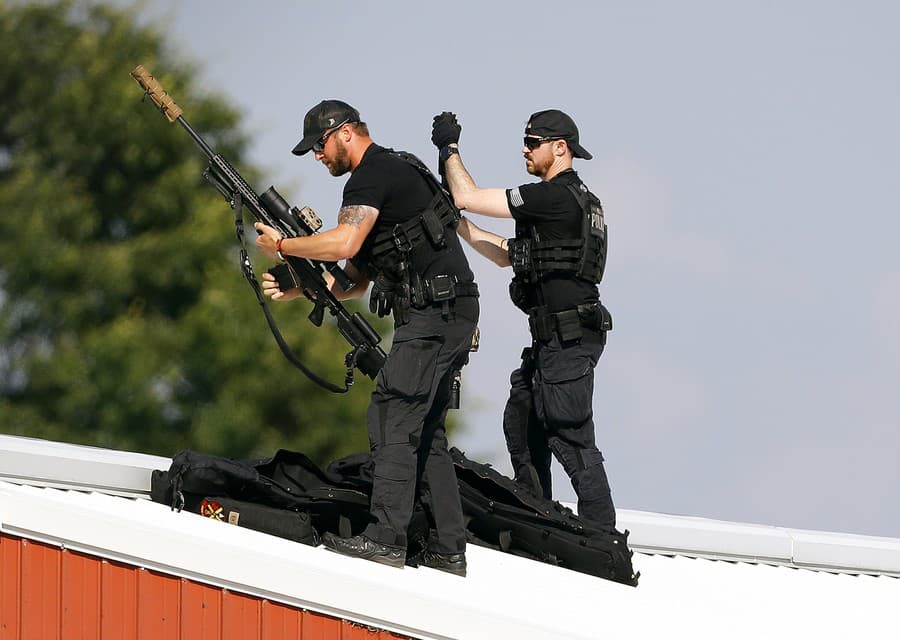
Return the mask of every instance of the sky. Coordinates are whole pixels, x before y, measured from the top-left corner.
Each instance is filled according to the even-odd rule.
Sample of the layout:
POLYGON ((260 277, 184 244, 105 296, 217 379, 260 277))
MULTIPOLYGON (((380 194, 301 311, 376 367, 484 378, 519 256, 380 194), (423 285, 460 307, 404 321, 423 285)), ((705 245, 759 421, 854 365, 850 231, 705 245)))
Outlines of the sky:
MULTIPOLYGON (((263 169, 265 178, 294 204, 311 206, 329 227, 334 225, 344 183, 309 156, 292 156, 306 110, 325 98, 343 99, 359 109, 377 143, 414 153, 436 168, 429 130, 435 113, 455 111, 463 127, 460 155, 479 186, 509 188, 535 180, 524 169, 520 140, 529 114, 552 107, 573 116, 592 161, 575 160, 575 169, 604 203, 611 247, 600 297, 615 317, 605 353, 597 366, 593 403, 597 435, 617 507, 795 528, 900 537, 900 398, 900 179, 898 4, 891 2, 784 1, 504 2, 332 2, 158 0, 141 4, 140 16, 164 29, 174 59, 195 64, 202 89, 223 96, 243 113, 242 127, 253 139, 248 160, 263 169)), ((472 457, 510 474, 501 425, 510 374, 529 338, 525 318, 507 299, 508 272, 467 251, 481 291, 481 347, 463 373, 462 423, 450 442, 472 457)), ((568 479, 554 466, 555 498, 575 501, 568 479)), ((512 222, 475 217, 477 223, 504 236, 512 235, 512 222)), ((190 105, 175 97, 190 122, 190 105)), ((122 81, 135 63, 124 61, 122 81)))

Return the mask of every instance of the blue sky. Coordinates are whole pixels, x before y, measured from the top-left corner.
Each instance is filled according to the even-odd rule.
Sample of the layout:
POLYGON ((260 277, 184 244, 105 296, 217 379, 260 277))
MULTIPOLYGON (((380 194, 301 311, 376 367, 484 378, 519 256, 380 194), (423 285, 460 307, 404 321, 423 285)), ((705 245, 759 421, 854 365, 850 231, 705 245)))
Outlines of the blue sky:
MULTIPOLYGON (((334 225, 343 183, 310 158, 291 156, 306 110, 323 98, 340 98, 358 107, 378 143, 413 152, 436 166, 429 138, 432 115, 455 110, 462 124, 461 155, 479 186, 510 187, 530 181, 520 154, 522 130, 529 113, 554 106, 574 116, 593 161, 576 161, 576 169, 604 202, 610 233, 610 257, 601 293, 616 323, 597 370, 594 402, 597 435, 618 507, 785 526, 899 537, 900 361, 900 238, 898 39, 899 5, 889 2, 646 2, 494 3, 212 2, 170 0, 144 3, 141 14, 164 25, 174 54, 196 64, 205 89, 223 95, 244 112, 243 128, 253 136, 251 159, 280 191, 334 225)), ((451 443, 508 473, 500 421, 510 373, 529 338, 524 318, 507 299, 508 273, 469 253, 482 293, 482 347, 464 373, 462 418, 467 427, 451 443)), ((556 497, 574 499, 568 480, 556 466, 556 497)), ((511 223, 481 219, 486 227, 511 236, 511 223)))

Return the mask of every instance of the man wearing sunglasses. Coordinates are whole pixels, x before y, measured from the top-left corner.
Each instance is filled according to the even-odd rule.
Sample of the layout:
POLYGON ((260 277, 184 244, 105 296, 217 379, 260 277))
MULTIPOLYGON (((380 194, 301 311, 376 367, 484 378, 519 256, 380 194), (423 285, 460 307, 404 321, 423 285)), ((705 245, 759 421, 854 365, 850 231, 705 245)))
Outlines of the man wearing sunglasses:
MULTIPOLYGON (((395 330, 391 350, 377 380, 368 410, 367 425, 374 467, 370 510, 374 520, 361 534, 346 538, 326 533, 322 542, 333 551, 402 568, 406 562, 407 532, 417 494, 427 506, 437 534, 431 534, 420 564, 464 576, 466 535, 456 477, 445 436, 444 421, 450 403, 451 381, 467 360, 479 314, 477 287, 455 229, 459 215, 451 200, 428 169, 413 156, 375 145, 357 110, 341 100, 325 100, 311 109, 304 118, 304 137, 292 151, 300 156, 312 151, 334 177, 348 174, 337 226, 308 237, 282 238, 276 230, 257 222, 258 245, 273 258, 291 255, 323 261, 347 260, 345 270, 356 284, 346 292, 326 274, 338 299, 362 297, 371 281, 370 309, 382 316, 393 313, 395 330)), ((275 301, 299 297, 297 289, 283 291, 272 274, 264 274, 263 289, 275 301)))
POLYGON ((504 431, 516 480, 548 499, 552 497, 551 455, 556 457, 570 478, 578 498, 579 515, 604 527, 615 528, 615 513, 602 456, 595 443, 592 404, 594 370, 612 326, 610 314, 600 302, 597 285, 602 278, 606 255, 606 227, 600 201, 589 191, 573 168, 573 157, 588 160, 592 157, 580 144, 578 130, 570 116, 554 108, 535 113, 528 119, 522 150, 527 172, 541 180, 510 189, 478 188, 460 158, 458 144, 461 128, 454 114, 445 112, 434 118, 432 138, 457 207, 494 218, 514 218, 515 238, 507 239, 480 228, 463 216, 457 231, 477 251, 500 266, 514 269, 509 293, 515 305, 527 314, 533 343, 523 353, 521 366, 512 373, 510 394, 503 416, 504 431))

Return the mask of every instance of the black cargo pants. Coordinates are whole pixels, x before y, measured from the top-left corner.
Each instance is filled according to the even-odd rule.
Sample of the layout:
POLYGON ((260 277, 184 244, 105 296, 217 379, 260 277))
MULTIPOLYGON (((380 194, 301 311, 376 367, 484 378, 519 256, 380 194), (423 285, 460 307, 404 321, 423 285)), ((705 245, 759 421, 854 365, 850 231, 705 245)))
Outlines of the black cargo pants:
POLYGON ((611 528, 615 527, 615 512, 602 455, 595 443, 592 402, 594 369, 604 349, 606 338, 605 332, 586 329, 580 341, 562 344, 556 334, 547 342, 534 341, 533 346, 524 353, 522 366, 512 373, 510 394, 504 413, 504 431, 516 480, 531 487, 534 492, 548 499, 552 497, 551 454, 557 458, 569 477, 578 498, 578 512, 582 517, 611 528))
POLYGON ((363 531, 367 537, 383 544, 403 547, 407 546, 407 531, 412 515, 417 491, 429 507, 435 522, 436 535, 428 543, 429 549, 441 553, 455 553, 465 550, 466 534, 455 471, 448 451, 444 422, 449 405, 452 376, 467 360, 479 314, 477 297, 460 297, 453 301, 449 316, 438 307, 410 311, 410 322, 396 331, 388 358, 378 377, 368 410, 367 423, 374 464, 370 510, 376 520, 363 531))

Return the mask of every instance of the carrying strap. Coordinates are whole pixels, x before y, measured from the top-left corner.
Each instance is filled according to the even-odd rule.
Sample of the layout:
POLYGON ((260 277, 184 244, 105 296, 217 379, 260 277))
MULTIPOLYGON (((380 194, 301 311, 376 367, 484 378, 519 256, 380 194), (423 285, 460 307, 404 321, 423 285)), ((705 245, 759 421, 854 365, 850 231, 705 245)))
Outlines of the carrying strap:
POLYGON ((347 393, 354 382, 354 371, 360 347, 355 347, 345 358, 346 373, 343 387, 334 384, 318 375, 306 366, 296 355, 287 343, 279 329, 272 314, 267 305, 259 283, 254 272, 245 243, 243 224, 243 202, 240 192, 235 192, 234 197, 235 232, 241 248, 240 253, 240 267, 245 278, 255 293, 258 303, 262 309, 271 332, 280 350, 288 361, 316 384, 333 393, 347 393))
POLYGON ((433 194, 433 198, 422 213, 375 235, 372 247, 372 258, 377 259, 395 250, 404 255, 427 239, 437 248, 445 247, 445 243, 443 238, 444 230, 448 228, 455 228, 460 218, 460 214, 450 195, 424 163, 414 155, 406 152, 389 149, 390 153, 409 164, 418 171, 425 180, 433 194))
POLYGON ((448 203, 446 198, 440 193, 436 193, 425 210, 406 221, 398 224, 375 235, 372 247, 372 258, 377 260, 395 250, 405 256, 427 239, 436 249, 445 246, 443 235, 445 229, 455 227, 459 219, 459 211, 448 203))

